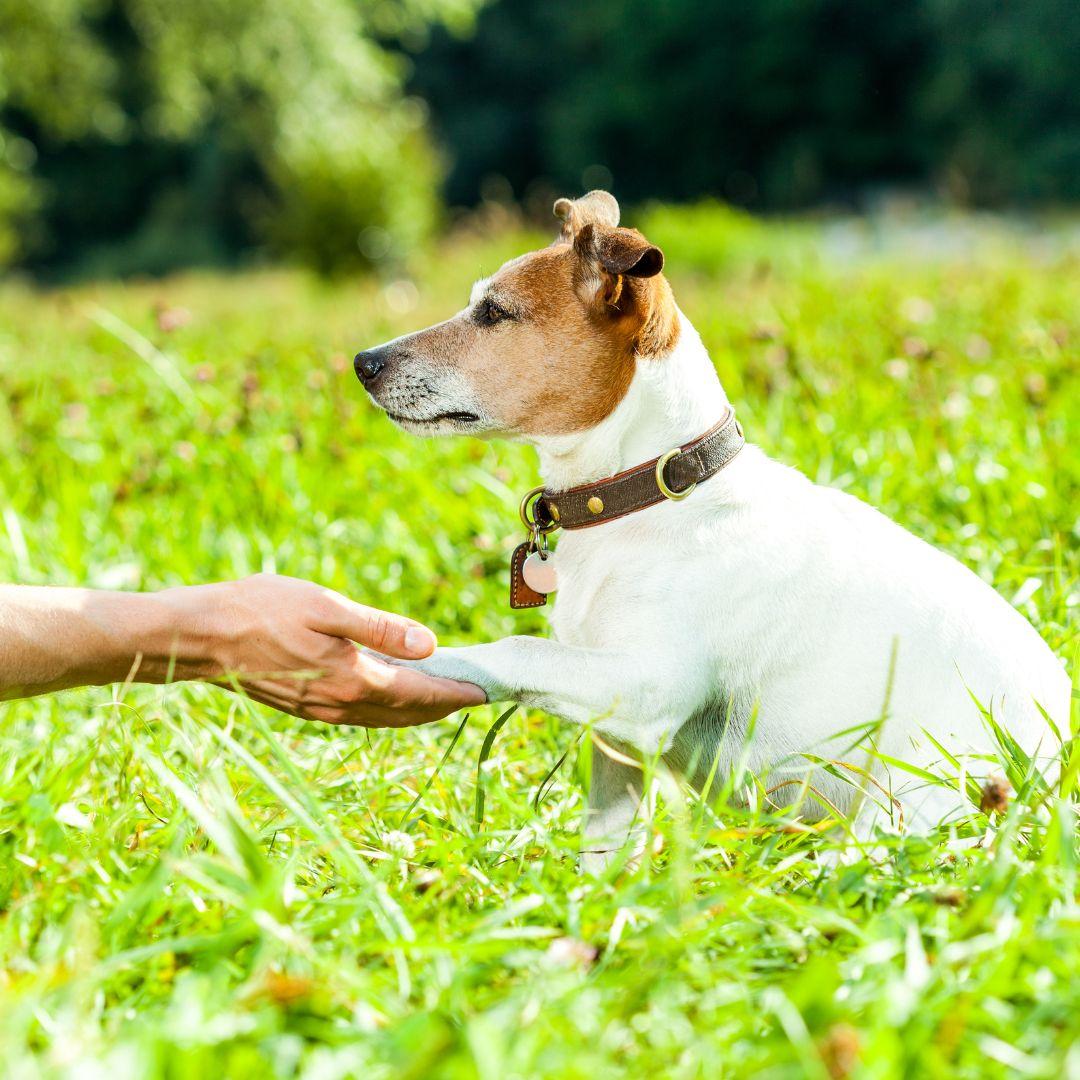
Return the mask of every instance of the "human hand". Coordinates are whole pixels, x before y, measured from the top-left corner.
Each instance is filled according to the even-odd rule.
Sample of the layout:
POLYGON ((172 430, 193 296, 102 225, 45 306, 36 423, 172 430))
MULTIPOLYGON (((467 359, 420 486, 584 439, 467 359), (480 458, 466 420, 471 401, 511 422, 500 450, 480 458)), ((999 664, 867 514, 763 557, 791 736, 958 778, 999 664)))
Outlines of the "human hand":
POLYGON ((372 727, 405 727, 431 722, 461 708, 485 703, 484 692, 471 684, 430 676, 411 668, 390 664, 357 649, 354 642, 399 659, 420 659, 433 653, 437 641, 432 631, 407 618, 361 605, 335 592, 300 579, 260 573, 244 580, 176 590, 178 600, 194 614, 210 665, 198 674, 228 688, 240 688, 254 699, 291 715, 328 723, 372 727))

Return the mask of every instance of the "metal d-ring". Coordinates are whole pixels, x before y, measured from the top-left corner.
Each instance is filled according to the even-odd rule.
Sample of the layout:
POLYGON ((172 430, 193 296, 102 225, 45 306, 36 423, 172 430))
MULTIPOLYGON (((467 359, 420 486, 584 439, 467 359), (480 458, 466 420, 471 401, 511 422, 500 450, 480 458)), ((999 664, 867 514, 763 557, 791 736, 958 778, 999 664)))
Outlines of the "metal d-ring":
POLYGON ((530 507, 544 492, 546 488, 542 485, 530 490, 523 496, 519 505, 519 515, 526 528, 532 532, 542 535, 552 532, 559 528, 558 523, 554 521, 547 525, 541 525, 530 513, 530 507))
POLYGON ((657 486, 665 498, 674 501, 680 501, 688 497, 696 488, 698 482, 693 482, 686 488, 680 491, 676 491, 670 488, 666 481, 664 473, 666 466, 670 460, 682 453, 681 447, 676 447, 663 455, 658 459, 655 472, 657 486))

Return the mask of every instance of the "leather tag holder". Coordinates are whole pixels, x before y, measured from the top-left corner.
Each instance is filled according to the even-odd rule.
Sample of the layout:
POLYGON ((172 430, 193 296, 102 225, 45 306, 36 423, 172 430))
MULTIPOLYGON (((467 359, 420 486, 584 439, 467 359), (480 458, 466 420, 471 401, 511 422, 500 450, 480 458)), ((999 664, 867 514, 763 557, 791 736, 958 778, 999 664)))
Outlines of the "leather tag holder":
POLYGON ((510 608, 515 609, 520 609, 544 606, 547 602, 547 594, 537 592, 526 584, 523 575, 523 565, 532 548, 532 541, 526 541, 515 548, 512 556, 510 570, 510 608))

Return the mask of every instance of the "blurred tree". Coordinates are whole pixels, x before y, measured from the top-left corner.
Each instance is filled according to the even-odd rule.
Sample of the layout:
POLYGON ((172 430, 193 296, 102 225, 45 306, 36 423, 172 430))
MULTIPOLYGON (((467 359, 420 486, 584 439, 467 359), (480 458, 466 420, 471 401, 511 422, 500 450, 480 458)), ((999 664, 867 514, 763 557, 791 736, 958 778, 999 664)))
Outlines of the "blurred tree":
POLYGON ((11 112, 33 118, 43 137, 62 141, 92 133, 97 119, 110 122, 107 86, 113 75, 109 59, 83 24, 80 0, 46 0, 33 4, 0 0, 0 267, 20 254, 34 238, 34 214, 40 207, 39 188, 32 176, 38 155, 36 145, 19 130, 27 125, 4 126, 11 112))
POLYGON ((504 177, 519 197, 535 182, 572 191, 609 183, 626 199, 716 197, 754 208, 802 207, 826 200, 856 201, 865 189, 897 183, 936 190, 973 205, 1080 199, 1080 2, 1070 0, 717 0, 489 0, 472 34, 475 0, 0 0, 0 266, 15 259, 38 271, 154 272, 189 263, 226 261, 257 244, 330 270, 392 257, 415 244, 435 219, 440 165, 427 136, 426 107, 452 162, 446 192, 455 203, 475 203, 488 176, 504 177))
POLYGON ((503 175, 520 196, 536 178, 575 191, 613 173, 618 193, 628 198, 687 198, 710 194, 753 207, 798 207, 829 199, 848 200, 869 186, 899 182, 934 187, 977 205, 1005 200, 1080 198, 1080 69, 1080 5, 1074 0, 913 0, 905 5, 879 0, 663 0, 501 0, 487 10, 468 41, 437 31, 416 64, 412 84, 431 104, 436 132, 454 155, 447 191, 453 202, 474 202, 487 175, 503 175))
POLYGON ((425 134, 423 106, 403 95, 403 57, 387 45, 437 19, 460 29, 471 17, 476 0, 123 0, 0 0, 0 261, 18 256, 36 267, 78 264, 84 269, 156 271, 194 261, 220 261, 259 240, 329 271, 405 251, 430 228, 435 214, 438 165, 425 134))
POLYGON ((1075 0, 924 0, 932 62, 930 77, 919 93, 917 108, 933 145, 940 149, 934 164, 955 197, 992 206, 1022 200, 1080 200, 1080 4, 1075 0))

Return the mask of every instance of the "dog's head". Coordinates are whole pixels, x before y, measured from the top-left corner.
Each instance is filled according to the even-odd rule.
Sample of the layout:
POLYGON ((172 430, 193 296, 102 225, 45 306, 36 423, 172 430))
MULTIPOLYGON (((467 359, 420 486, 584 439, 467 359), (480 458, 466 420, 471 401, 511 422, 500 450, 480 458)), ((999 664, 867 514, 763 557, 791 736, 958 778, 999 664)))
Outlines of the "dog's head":
POLYGON ((374 400, 402 428, 421 435, 452 433, 530 437, 567 434, 592 428, 612 412, 626 394, 639 359, 664 355, 672 349, 678 334, 678 317, 669 287, 662 276, 663 254, 636 230, 619 227, 619 205, 610 194, 596 190, 577 200, 558 199, 553 210, 563 223, 560 237, 551 246, 516 258, 473 287, 469 305, 450 320, 357 354, 354 369, 374 400))

